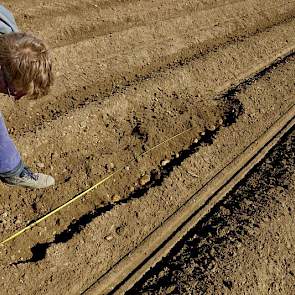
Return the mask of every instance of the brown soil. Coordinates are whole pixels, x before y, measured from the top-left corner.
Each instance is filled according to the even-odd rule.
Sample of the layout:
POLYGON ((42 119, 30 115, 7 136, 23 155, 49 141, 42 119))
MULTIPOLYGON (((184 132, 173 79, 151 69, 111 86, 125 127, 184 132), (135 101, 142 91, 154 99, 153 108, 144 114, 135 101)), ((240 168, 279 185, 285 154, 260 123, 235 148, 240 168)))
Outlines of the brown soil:
POLYGON ((295 67, 294 48, 295 40, 293 19, 295 6, 293 1, 200 1, 196 3, 184 1, 63 1, 55 0, 45 4, 39 1, 6 1, 2 3, 12 9, 20 26, 39 35, 50 44, 55 62, 56 82, 50 95, 35 101, 24 100, 15 104, 5 97, 1 97, 1 109, 25 161, 33 168, 53 175, 57 181, 55 188, 39 191, 1 186, 0 231, 3 239, 62 204, 140 154, 162 141, 193 126, 193 130, 129 164, 127 168, 93 192, 0 249, 2 279, 0 285, 5 294, 59 294, 61 288, 67 290, 64 294, 76 294, 84 290, 138 243, 186 200, 192 192, 200 187, 269 126, 293 104, 295 67), (161 166, 162 160, 169 160, 169 166, 161 166), (282 60, 272 64, 280 55, 282 60))
POLYGON ((295 286, 294 236, 295 184, 295 129, 279 143, 261 164, 257 165, 241 183, 194 229, 171 252, 157 267, 146 274, 145 278, 126 294, 285 294, 294 294, 295 286))

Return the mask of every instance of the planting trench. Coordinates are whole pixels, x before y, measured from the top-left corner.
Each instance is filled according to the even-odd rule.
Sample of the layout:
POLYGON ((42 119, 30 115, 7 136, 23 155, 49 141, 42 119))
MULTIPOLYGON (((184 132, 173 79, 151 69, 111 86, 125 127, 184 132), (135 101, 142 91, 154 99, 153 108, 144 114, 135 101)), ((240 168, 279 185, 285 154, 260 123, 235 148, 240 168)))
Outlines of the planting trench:
POLYGON ((250 123, 254 131, 247 139, 235 138, 237 147, 225 147, 223 153, 203 157, 211 171, 202 172, 202 163, 198 169, 189 169, 191 182, 188 190, 200 185, 216 170, 225 165, 232 153, 241 153, 246 140, 251 140, 266 128, 294 102, 289 95, 293 91, 294 83, 285 83, 294 79, 294 62, 293 51, 295 43, 293 14, 295 9, 293 1, 267 1, 262 4, 258 1, 207 1, 195 3, 168 1, 125 1, 49 2, 45 6, 37 1, 3 2, 15 12, 18 23, 25 29, 29 29, 46 39, 51 47, 55 63, 56 83, 48 97, 34 101, 25 101, 15 104, 3 97, 1 106, 10 131, 29 166, 55 176, 57 184, 54 188, 38 191, 1 186, 0 228, 3 239, 62 204, 126 163, 127 168, 94 191, 5 246, 1 248, 1 266, 3 273, 9 272, 9 280, 4 274, 1 283, 9 295, 17 293, 23 288, 27 294, 59 292, 55 288, 67 285, 68 294, 75 294, 84 289, 135 246, 162 220, 180 205, 188 196, 187 191, 174 188, 169 200, 164 200, 170 178, 176 186, 183 187, 188 175, 179 172, 187 161, 193 161, 194 156, 200 157, 208 149, 227 137, 223 133, 250 123), (122 215, 118 226, 113 215, 120 209, 132 207, 137 202, 150 209, 153 218, 140 221, 140 210, 134 216, 128 208, 129 216, 122 215), (161 142, 191 127, 191 131, 138 158, 139 155, 161 142), (89 259, 96 257, 100 253, 105 253, 98 258, 100 266, 96 269, 89 259), (8 287, 12 279, 20 282, 22 287, 17 283, 9 291, 8 287), (115 241, 108 230, 115 231, 120 239, 115 241), (84 249, 77 254, 72 253, 81 247, 84 249), (89 238, 89 229, 96 228, 89 238), (134 223, 128 231, 128 222, 134 223), (150 195, 159 194, 155 200, 150 195), (175 179, 175 173, 181 174, 175 179))
POLYGON ((142 280, 125 294, 287 294, 293 294, 295 278, 294 249, 294 189, 295 131, 294 126, 266 156, 261 163, 257 164, 251 172, 194 228, 175 247, 168 256, 147 273, 142 280))

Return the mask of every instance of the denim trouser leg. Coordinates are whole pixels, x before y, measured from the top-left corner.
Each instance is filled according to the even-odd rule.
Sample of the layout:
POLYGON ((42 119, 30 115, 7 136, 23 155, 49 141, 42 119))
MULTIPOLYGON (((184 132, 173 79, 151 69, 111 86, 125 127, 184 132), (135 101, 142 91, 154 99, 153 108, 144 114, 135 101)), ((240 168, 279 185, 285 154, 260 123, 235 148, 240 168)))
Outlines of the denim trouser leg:
POLYGON ((0 177, 7 177, 20 174, 23 168, 23 164, 21 160, 21 157, 13 141, 9 135, 6 127, 5 124, 2 114, 0 112, 0 177))

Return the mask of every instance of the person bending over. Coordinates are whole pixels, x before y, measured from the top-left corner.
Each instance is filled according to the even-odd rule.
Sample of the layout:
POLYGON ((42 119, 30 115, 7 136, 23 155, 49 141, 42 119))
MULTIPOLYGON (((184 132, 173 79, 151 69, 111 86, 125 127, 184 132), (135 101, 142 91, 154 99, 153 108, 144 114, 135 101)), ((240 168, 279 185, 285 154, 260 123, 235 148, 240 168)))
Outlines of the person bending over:
MULTIPOLYGON (((13 16, 4 6, 0 5, 0 92, 8 95, 16 100, 18 100, 25 96, 32 98, 38 98, 48 93, 49 89, 53 82, 52 66, 47 47, 41 40, 28 33, 19 32, 13 16)), ((0 180, 5 183, 12 185, 35 188, 44 188, 55 184, 54 177, 40 173, 34 173, 25 165, 11 137, 9 135, 2 115, 0 112, 0 180)))

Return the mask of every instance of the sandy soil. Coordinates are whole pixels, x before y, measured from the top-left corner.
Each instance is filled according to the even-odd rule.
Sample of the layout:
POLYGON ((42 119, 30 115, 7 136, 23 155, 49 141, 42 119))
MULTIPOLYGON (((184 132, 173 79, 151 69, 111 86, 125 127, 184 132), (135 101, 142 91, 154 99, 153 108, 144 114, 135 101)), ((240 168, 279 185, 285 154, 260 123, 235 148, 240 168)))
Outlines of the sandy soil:
POLYGON ((131 290, 126 294, 294 294, 295 286, 294 236, 295 184, 294 162, 295 158, 295 130, 285 137, 255 169, 219 204, 213 210, 206 218, 181 241, 165 259, 131 290))
POLYGON ((195 2, 171 1, 61 1, 55 0, 48 3, 37 1, 3 1, 4 5, 12 9, 21 28, 32 31, 49 42, 55 63, 56 83, 49 96, 35 101, 25 100, 15 104, 2 96, 0 104, 8 126, 25 160, 31 167, 55 176, 57 184, 54 188, 38 191, 1 186, 0 211, 0 231, 2 239, 55 208, 156 144, 190 127, 195 127, 191 132, 141 158, 97 190, 0 250, 2 276, 0 284, 6 294, 55 294, 66 287, 67 294, 76 294, 82 291, 136 245, 189 197, 190 193, 202 185, 246 146, 267 128, 294 103, 294 87, 295 63, 293 51, 295 42, 293 15, 295 6, 293 1, 201 1, 195 2), (274 58, 289 52, 288 57, 273 65, 274 58), (249 77, 268 65, 267 69, 249 81, 249 77), (170 164, 164 168, 161 162, 167 159, 170 164), (232 90, 234 85, 240 85, 238 89, 232 90))

